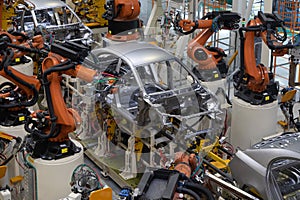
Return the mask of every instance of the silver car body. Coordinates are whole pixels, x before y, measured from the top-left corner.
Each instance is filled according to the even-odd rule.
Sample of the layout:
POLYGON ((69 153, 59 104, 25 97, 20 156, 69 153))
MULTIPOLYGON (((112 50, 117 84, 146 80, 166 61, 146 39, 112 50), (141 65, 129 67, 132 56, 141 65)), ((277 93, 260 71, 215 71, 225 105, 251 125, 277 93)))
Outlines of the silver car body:
POLYGON ((91 29, 84 25, 80 18, 76 14, 68 5, 63 2, 59 0, 53 0, 49 1, 45 0, 36 0, 26 1, 28 6, 19 6, 18 15, 16 21, 16 25, 17 29, 28 32, 41 27, 45 28, 50 38, 47 38, 50 42, 55 40, 60 41, 68 40, 81 43, 85 45, 89 45, 93 42, 92 37, 93 33, 91 29))
MULTIPOLYGON (((229 164, 233 178, 235 179, 240 187, 254 188, 264 200, 281 200, 284 195, 280 194, 283 187, 289 187, 293 191, 285 195, 290 197, 290 199, 295 199, 291 196, 299 195, 300 191, 300 171, 299 167, 300 153, 300 133, 291 133, 271 138, 269 140, 263 141, 244 151, 238 150, 229 164), (286 168, 282 169, 278 167, 290 165, 297 173, 294 172, 295 182, 287 182, 288 179, 285 173, 289 174, 293 174, 293 172, 287 172, 291 169, 286 168), (284 178, 272 175, 268 175, 275 171, 282 171, 278 174, 282 174, 284 178), (272 168, 272 163, 276 163, 274 165, 272 168), (271 169, 275 167, 275 170, 271 169)), ((283 199, 289 199, 288 197, 283 199)))
POLYGON ((175 140, 185 145, 186 140, 192 139, 201 134, 206 135, 207 145, 214 143, 222 128, 223 114, 220 109, 220 105, 214 94, 207 89, 201 86, 194 74, 181 63, 175 56, 164 50, 154 45, 144 42, 128 42, 97 49, 91 51, 92 55, 86 63, 97 63, 93 66, 99 68, 105 75, 114 73, 119 70, 117 77, 118 79, 113 88, 117 88, 117 92, 107 95, 106 100, 110 105, 115 119, 118 123, 118 127, 124 132, 128 134, 135 134, 138 132, 138 137, 145 138, 152 136, 156 134, 167 127, 172 127, 176 134, 170 133, 175 140), (146 108, 144 114, 149 115, 149 119, 139 121, 142 117, 140 103, 142 101, 146 108), (179 125, 178 127, 168 120, 171 118, 176 119, 179 125))

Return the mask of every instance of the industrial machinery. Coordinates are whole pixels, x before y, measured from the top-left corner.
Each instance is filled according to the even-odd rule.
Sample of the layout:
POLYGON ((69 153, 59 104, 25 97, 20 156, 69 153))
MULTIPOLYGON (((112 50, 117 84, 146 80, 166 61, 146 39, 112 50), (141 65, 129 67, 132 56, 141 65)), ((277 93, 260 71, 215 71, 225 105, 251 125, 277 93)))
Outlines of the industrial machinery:
MULTIPOLYGON (((96 100, 95 105, 99 123, 101 130, 96 141, 88 139, 83 142, 88 149, 85 153, 93 158, 100 167, 120 185, 137 185, 129 181, 135 178, 140 178, 140 174, 144 173, 145 167, 162 167, 166 165, 164 158, 173 158, 176 151, 186 151, 186 142, 197 136, 205 138, 202 146, 209 146, 217 141, 217 136, 222 132, 224 113, 220 110, 220 106, 214 94, 203 87, 193 73, 178 59, 168 52, 154 45, 144 42, 126 42, 91 51, 92 56, 87 57, 84 64, 98 69, 102 75, 96 86, 96 100), (91 145, 96 142, 96 147, 91 145)), ((207 152, 199 151, 199 157, 207 152)))
POLYGON ((64 198, 64 200, 95 200, 99 199, 108 200, 113 200, 112 191, 112 189, 106 186, 102 183, 100 179, 100 175, 90 166, 86 164, 80 164, 73 171, 70 184, 72 189, 72 193, 70 193, 68 197, 64 198))
POLYGON ((203 29, 188 43, 187 50, 187 54, 192 60, 196 62, 197 66, 193 68, 193 71, 201 81, 211 81, 218 80, 225 77, 228 71, 228 66, 223 57, 227 56, 222 48, 206 46, 205 45, 208 39, 216 32, 220 31, 221 29, 228 30, 234 30, 239 28, 239 22, 240 18, 239 14, 233 12, 227 11, 214 11, 207 14, 199 20, 193 20, 181 19, 180 14, 181 13, 177 14, 177 18, 175 21, 175 28, 180 32, 186 35, 192 33, 198 29, 203 29))
POLYGON ((105 10, 104 6, 106 1, 104 0, 72 0, 72 2, 75 6, 74 10, 78 16, 79 16, 85 25, 89 27, 104 27, 108 25, 108 21, 102 17, 102 15, 105 11, 105 10))
MULTIPOLYGON (((192 146, 184 152, 177 152, 173 160, 168 167, 165 167, 160 169, 152 168, 148 168, 143 175, 137 187, 133 188, 123 187, 119 194, 119 199, 122 200, 137 199, 135 200, 150 199, 209 199, 211 200, 216 199, 239 199, 256 200, 260 199, 249 192, 238 187, 231 176, 229 169, 221 169, 213 164, 209 160, 210 155, 203 157, 199 157, 198 150, 202 148, 201 142, 197 144, 192 146)), ((222 151, 227 151, 221 147, 222 151)), ((201 141, 202 139, 198 138, 197 140, 201 141)), ((202 147, 205 149, 208 147, 202 147)))
POLYGON ((298 81, 296 81, 296 75, 297 65, 299 64, 300 60, 300 34, 296 34, 294 38, 294 42, 295 48, 292 49, 290 54, 291 54, 290 60, 291 59, 290 65, 289 76, 289 86, 293 87, 299 85, 298 81))
POLYGON ((287 39, 287 35, 283 20, 282 20, 275 14, 264 13, 260 11, 255 19, 249 21, 246 27, 241 27, 239 31, 241 39, 241 61, 240 74, 236 77, 235 86, 236 90, 234 95, 254 105, 263 105, 277 100, 278 92, 278 83, 274 81, 274 76, 272 73, 272 65, 269 69, 262 64, 256 64, 254 49, 254 37, 260 37, 269 48, 273 51, 271 55, 282 56, 289 53, 289 49, 293 48, 294 46, 291 42, 284 44, 287 39), (279 33, 279 28, 283 30, 283 35, 279 33))
MULTIPOLYGON (((63 142, 68 138, 67 134, 75 130, 76 124, 73 120, 73 114, 76 118, 76 113, 70 109, 66 109, 64 101, 60 94, 60 80, 59 73, 65 73, 73 76, 77 76, 87 81, 92 81, 96 71, 87 68, 75 63, 81 61, 87 54, 87 49, 70 42, 66 42, 64 46, 56 44, 52 44, 50 52, 44 60, 42 66, 42 83, 34 76, 28 76, 14 69, 10 65, 14 59, 19 59, 28 52, 41 53, 40 49, 44 47, 43 39, 41 35, 34 36, 30 42, 25 35, 18 33, 11 34, 7 32, 1 32, 2 58, 2 68, 0 72, 1 75, 14 83, 3 83, 1 87, 1 106, 2 112, 6 114, 1 117, 1 125, 12 126, 18 125, 24 122, 26 130, 31 133, 33 138, 37 138, 46 140, 49 139, 54 142, 63 142), (38 111, 34 113, 30 113, 26 108, 37 103, 38 94, 42 84, 45 91, 48 105, 48 111, 38 111), (68 59, 59 55, 68 55, 68 59), (51 98, 55 95, 55 100, 51 98)), ((43 155, 48 151, 43 140, 43 145, 46 149, 39 153, 34 150, 34 157, 42 157, 50 159, 58 158, 55 156, 43 155)))
POLYGON ((267 44, 273 55, 281 56, 289 53, 289 49, 293 48, 295 45, 290 41, 287 42, 287 35, 283 21, 275 14, 264 13, 259 11, 257 16, 248 22, 246 26, 239 29, 240 39, 241 39, 240 52, 241 58, 240 71, 234 77, 234 81, 235 91, 232 100, 233 107, 232 112, 232 123, 231 130, 232 132, 230 142, 236 147, 243 149, 249 148, 254 144, 260 141, 264 137, 272 135, 276 133, 277 117, 277 112, 279 107, 277 101, 279 89, 279 85, 276 81, 272 72, 273 66, 267 67, 260 63, 256 63, 254 45, 255 36, 261 38, 265 44, 267 44), (283 31, 283 34, 279 33, 279 29, 283 31))
POLYGON ((137 0, 108 0, 105 6, 106 12, 101 16, 108 21, 108 31, 105 37, 111 40, 121 41, 136 40, 141 36, 137 29, 143 27, 139 18, 141 3, 137 0))
MULTIPOLYGON (((22 152, 24 161, 29 168, 34 169, 36 178, 34 184, 37 188, 33 187, 32 191, 36 191, 35 198, 40 198, 46 195, 51 199, 57 199, 67 195, 70 191, 68 181, 72 173, 72 169, 83 162, 83 152, 82 147, 79 142, 70 139, 68 134, 74 131, 80 123, 80 117, 74 109, 66 107, 61 91, 61 74, 77 77, 83 80, 91 82, 96 74, 96 71, 85 67, 80 64, 90 49, 72 42, 66 42, 63 44, 52 44, 50 49, 43 49, 44 45, 42 35, 34 36, 30 41, 28 37, 20 33, 15 33, 1 32, 1 69, 0 74, 13 83, 6 83, 1 86, 1 110, 6 113, 6 117, 1 116, 1 124, 9 126, 23 124, 25 125, 25 130, 30 134, 25 137, 20 151, 22 152), (35 76, 28 76, 12 68, 10 65, 16 58, 19 59, 28 52, 39 53, 45 57, 42 63, 42 69, 41 81, 35 76), (46 98, 47 106, 44 110, 35 110, 31 113, 27 108, 33 105, 37 102, 40 89, 43 89, 46 98), (56 184, 50 187, 56 193, 48 194, 49 188, 42 186, 53 178, 53 182, 57 178, 54 174, 61 178, 60 184, 56 184)), ((24 169, 28 168, 23 166, 25 164, 19 164, 24 169)))
POLYGON ((280 108, 285 118, 285 120, 279 120, 278 123, 279 124, 283 127, 284 131, 288 131, 292 130, 299 131, 300 126, 299 121, 298 119, 294 117, 294 105, 296 101, 295 100, 295 96, 297 92, 297 90, 291 87, 287 87, 282 89, 281 92, 280 108))
POLYGON ((17 5, 16 11, 17 15, 14 20, 14 28, 16 31, 33 32, 43 35, 44 39, 46 43, 51 44, 54 42, 62 42, 66 40, 78 43, 82 45, 89 46, 93 45, 93 33, 91 29, 83 24, 81 20, 76 14, 68 5, 63 2, 59 0, 54 0, 50 2, 45 0, 34 0, 28 1, 24 0, 24 1, 17 5))
MULTIPOLYGON (((192 71, 202 83, 205 86, 217 95, 219 101, 223 109, 223 112, 227 112, 226 107, 227 109, 230 103, 231 103, 225 91, 229 66, 224 59, 226 55, 223 49, 206 45, 207 41, 213 34, 222 30, 235 30, 239 28, 240 15, 236 13, 228 11, 214 11, 206 14, 202 19, 193 21, 185 19, 181 19, 179 12, 177 15, 174 23, 176 30, 185 35, 195 33, 195 30, 202 29, 192 40, 188 42, 187 50, 187 54, 190 59, 195 63, 192 64, 192 71)), ((228 123, 225 119, 224 124, 225 126, 224 131, 224 135, 227 130, 227 125, 228 123)))
POLYGON ((33 152, 32 156, 35 158, 41 158, 50 160, 53 159, 57 159, 77 153, 80 150, 69 141, 68 134, 76 129, 76 125, 80 122, 80 118, 74 109, 66 107, 61 91, 60 83, 61 79, 60 74, 66 74, 72 76, 78 77, 88 82, 91 82, 96 74, 96 71, 91 69, 86 68, 80 64, 86 55, 87 55, 88 49, 71 42, 67 42, 61 45, 52 43, 50 51, 42 63, 42 77, 41 77, 47 103, 47 110, 41 110, 35 111, 28 117, 24 128, 31 134, 30 142, 27 144, 32 147, 33 152), (60 55, 67 55, 67 58, 64 57, 60 55))
POLYGON ((12 68, 11 65, 13 62, 18 61, 18 63, 26 62, 27 59, 23 56, 31 52, 38 53, 44 46, 43 42, 43 38, 39 35, 33 37, 31 41, 29 41, 26 35, 20 33, 16 33, 0 32, 1 40, 1 68, 0 75, 11 81, 12 82, 5 82, 1 84, 1 103, 0 107, 2 115, 0 124, 3 126, 14 126, 25 123, 26 117, 30 114, 27 108, 34 105, 38 99, 38 92, 40 88, 40 83, 35 77, 26 75, 12 68))
MULTIPOLYGON (((13 64, 25 64, 28 60, 24 55, 31 53, 38 53, 44 47, 43 38, 39 35, 29 38, 23 34, 15 32, 10 33, 2 31, 0 34, 1 53, 1 68, 0 75, 11 82, 1 82, 1 101, 0 105, 1 117, 1 127, 14 127, 23 125, 26 121, 26 119, 30 114, 28 108, 36 103, 38 99, 38 91, 40 87, 40 83, 35 77, 28 75, 22 73, 12 67, 13 64)), ((15 160, 20 149, 23 145, 23 138, 12 131, 8 133, 1 133, 1 137, 0 139, 2 146, 1 152, 2 156, 1 155, 2 160, 1 165, 8 167, 6 174, 3 178, 2 186, 8 185, 12 186, 10 190, 0 190, 1 197, 6 198, 9 196, 13 199, 16 192, 21 188, 20 184, 25 176, 19 176, 18 170, 15 170, 16 163, 15 160)), ((24 191, 28 192, 25 186, 24 191)))
POLYGON ((163 169, 159 169, 151 172, 146 172, 143 176, 137 188, 133 194, 134 199, 180 199, 185 198, 214 200, 215 199, 210 191, 202 185, 194 182, 182 173, 180 171, 163 169))
MULTIPOLYGON (((61 74, 66 74, 71 76, 78 77, 89 82, 93 81, 96 71, 91 69, 86 68, 80 64, 87 54, 88 49, 71 42, 67 42, 63 44, 52 44, 50 51, 42 63, 42 74, 41 81, 44 89, 47 106, 47 110, 36 110, 26 119, 25 128, 30 134, 25 141, 25 146, 33 160, 32 165, 36 168, 38 175, 38 184, 42 184, 50 178, 47 174, 52 171, 53 173, 62 172, 59 177, 64 180, 61 185, 53 186, 51 189, 57 191, 55 198, 61 197, 66 195, 68 191, 68 181, 73 169, 83 162, 83 151, 79 142, 74 141, 69 138, 69 133, 72 133, 80 123, 80 118, 76 110, 66 107, 61 91, 61 74)), ((38 197, 46 195, 47 191, 43 190, 39 188, 38 197)))

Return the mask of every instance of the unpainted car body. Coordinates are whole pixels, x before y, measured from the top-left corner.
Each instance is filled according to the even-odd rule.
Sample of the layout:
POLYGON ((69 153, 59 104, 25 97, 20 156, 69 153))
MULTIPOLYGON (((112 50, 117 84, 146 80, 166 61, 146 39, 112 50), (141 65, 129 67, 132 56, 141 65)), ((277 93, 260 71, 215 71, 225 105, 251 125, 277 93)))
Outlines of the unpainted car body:
POLYGON ((206 145, 214 143, 222 128, 223 114, 219 107, 220 106, 214 94, 207 89, 203 87, 193 73, 178 59, 173 55, 166 51, 154 45, 144 42, 127 42, 98 49, 92 50, 91 54, 84 64, 98 68, 103 73, 96 90, 98 94, 99 100, 102 104, 106 104, 110 110, 119 130, 124 134, 118 137, 120 142, 120 137, 124 139, 133 135, 146 141, 151 137, 155 138, 154 144, 146 144, 148 147, 152 145, 156 147, 170 142, 181 143, 184 149, 186 146, 185 142, 198 136, 206 138, 206 145))
POLYGON ((300 193, 300 150, 299 146, 300 136, 300 132, 296 133, 285 133, 279 136, 276 136, 258 143, 254 145, 250 148, 243 151, 242 150, 238 150, 229 164, 233 178, 235 179, 239 187, 256 191, 260 198, 267 200, 282 200, 299 199, 300 193))
POLYGON ((49 1, 45 0, 34 0, 28 1, 24 0, 25 4, 19 4, 17 12, 17 16, 15 20, 15 26, 18 31, 22 31, 29 32, 34 30, 48 36, 45 38, 50 44, 54 41, 59 41, 61 42, 67 40, 80 43, 88 46, 92 44, 93 40, 93 34, 92 30, 83 24, 81 20, 72 9, 68 5, 63 2, 59 0, 53 0, 49 1))

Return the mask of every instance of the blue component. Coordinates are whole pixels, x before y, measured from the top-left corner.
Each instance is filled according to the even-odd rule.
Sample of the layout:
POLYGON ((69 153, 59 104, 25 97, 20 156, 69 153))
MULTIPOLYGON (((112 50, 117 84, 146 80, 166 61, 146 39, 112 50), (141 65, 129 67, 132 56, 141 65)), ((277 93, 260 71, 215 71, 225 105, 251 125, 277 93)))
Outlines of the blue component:
POLYGON ((121 190, 119 194, 119 198, 120 197, 125 200, 131 200, 132 199, 131 196, 131 190, 127 188, 125 188, 121 190))
POLYGON ((219 24, 219 22, 220 16, 218 16, 214 18, 212 23, 212 27, 211 28, 213 32, 218 32, 221 28, 219 24))
POLYGON ((300 47, 300 33, 298 34, 294 37, 295 39, 294 45, 298 48, 300 47))

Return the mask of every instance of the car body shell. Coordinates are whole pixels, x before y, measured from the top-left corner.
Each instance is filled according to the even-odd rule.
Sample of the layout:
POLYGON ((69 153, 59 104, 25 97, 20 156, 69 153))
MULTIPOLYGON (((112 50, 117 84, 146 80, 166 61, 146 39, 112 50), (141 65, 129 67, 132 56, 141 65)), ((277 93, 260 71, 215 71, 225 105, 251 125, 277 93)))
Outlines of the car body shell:
MULTIPOLYGON (((117 124, 121 131, 131 135, 136 135, 142 138, 146 138, 168 130, 172 130, 168 135, 170 140, 177 138, 177 141, 183 142, 198 135, 205 134, 209 145, 214 142, 222 126, 222 113, 219 107, 220 106, 214 94, 207 89, 202 87, 195 75, 178 59, 172 54, 154 45, 144 42, 126 42, 115 45, 111 45, 105 48, 94 49, 83 64, 93 67, 102 72, 103 77, 99 78, 104 80, 112 76, 119 80, 110 88, 115 88, 114 92, 103 92, 105 88, 111 87, 105 84, 102 89, 98 89, 99 97, 103 98, 105 96, 106 103, 108 103, 117 124), (147 79, 142 76, 141 69, 146 69, 147 73, 156 79, 161 78, 166 81, 156 81, 157 84, 163 82, 168 82, 167 86, 162 86, 148 87, 147 79), (177 85, 176 79, 169 81, 168 74, 175 74, 176 71, 184 72, 183 81, 187 84, 177 85), (204 127, 201 120, 204 116, 209 122, 204 127), (152 66, 163 66, 162 72, 158 73, 159 69, 152 66), (175 71, 171 68, 178 66, 175 71), (119 70, 119 73, 114 72, 119 70)), ((180 77, 177 73, 175 77, 180 77)))
POLYGON ((64 40, 68 40, 80 43, 88 46, 93 43, 93 33, 91 29, 84 25, 80 18, 76 14, 68 5, 61 1, 57 0, 45 1, 47 0, 32 0, 25 6, 18 6, 22 9, 18 9, 17 13, 16 22, 16 26, 17 30, 26 31, 24 32, 35 31, 42 32, 42 34, 47 34, 47 39, 45 40, 49 42, 58 41, 63 42, 64 40))
POLYGON ((238 149, 233 158, 229 163, 229 166, 231 170, 232 176, 237 183, 242 188, 246 188, 255 189, 256 193, 263 199, 277 200, 284 199, 289 199, 288 196, 292 199, 299 194, 299 184, 300 176, 299 165, 300 155, 299 142, 300 134, 296 133, 288 132, 282 135, 275 136, 254 145, 250 148, 245 150, 240 150, 238 149), (284 198, 282 192, 288 188, 292 191, 288 192, 286 191, 286 197, 284 198), (281 177, 279 179, 278 173, 273 173, 280 170, 281 177), (294 179, 297 181, 290 181, 294 179), (294 169, 297 173, 293 172, 294 169))

